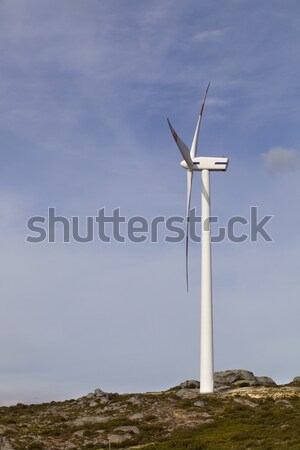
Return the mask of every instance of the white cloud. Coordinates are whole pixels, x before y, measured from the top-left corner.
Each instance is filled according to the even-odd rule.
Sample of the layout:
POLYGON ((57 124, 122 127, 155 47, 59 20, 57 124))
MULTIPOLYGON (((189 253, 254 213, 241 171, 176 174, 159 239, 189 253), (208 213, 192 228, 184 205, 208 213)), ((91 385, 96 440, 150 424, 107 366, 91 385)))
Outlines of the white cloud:
POLYGON ((213 97, 209 98, 207 98, 206 103, 208 105, 216 107, 220 107, 227 106, 229 103, 229 101, 224 99, 213 97))
POLYGON ((194 40, 192 41, 199 42, 210 40, 214 40, 219 38, 225 34, 227 30, 227 28, 222 28, 224 29, 217 29, 202 31, 194 35, 193 39, 194 40))
POLYGON ((270 149, 266 152, 262 154, 262 158, 265 166, 268 170, 272 172, 277 171, 287 171, 296 170, 299 166, 299 156, 298 152, 294 149, 290 149, 282 147, 275 147, 270 149))

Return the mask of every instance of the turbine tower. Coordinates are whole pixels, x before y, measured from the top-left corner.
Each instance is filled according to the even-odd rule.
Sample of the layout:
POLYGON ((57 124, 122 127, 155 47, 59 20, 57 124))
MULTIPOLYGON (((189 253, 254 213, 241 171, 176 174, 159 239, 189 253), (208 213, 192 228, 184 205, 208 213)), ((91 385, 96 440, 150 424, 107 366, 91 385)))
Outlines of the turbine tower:
POLYGON ((188 292, 188 251, 189 229, 190 206, 193 175, 194 171, 201 171, 202 186, 201 201, 201 236, 202 240, 201 289, 201 319, 200 364, 200 393, 212 393, 214 389, 213 373, 214 369, 213 346, 213 319, 212 296, 212 274, 211 251, 210 210, 210 171, 226 171, 228 164, 228 158, 220 157, 197 157, 197 151, 199 134, 205 102, 210 84, 209 82, 206 90, 200 111, 192 144, 190 150, 177 134, 168 119, 169 128, 184 160, 179 164, 187 170, 187 208, 186 215, 187 219, 186 230, 186 283, 188 292))

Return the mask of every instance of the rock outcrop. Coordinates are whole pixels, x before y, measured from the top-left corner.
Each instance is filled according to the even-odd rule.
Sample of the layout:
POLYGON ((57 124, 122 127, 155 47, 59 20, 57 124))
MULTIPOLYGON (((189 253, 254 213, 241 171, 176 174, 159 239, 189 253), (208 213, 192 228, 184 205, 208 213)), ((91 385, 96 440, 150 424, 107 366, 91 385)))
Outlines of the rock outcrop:
POLYGON ((254 376, 253 372, 245 370, 238 369, 236 370, 228 370, 219 372, 215 372, 214 376, 215 388, 226 387, 235 387, 258 386, 274 386, 277 384, 269 377, 264 376, 260 377, 254 376))
POLYGON ((300 386, 300 376, 296 376, 293 380, 291 384, 298 386, 300 386))
MULTIPOLYGON (((214 373, 214 381, 215 389, 220 391, 235 387, 260 386, 276 386, 274 380, 269 377, 263 376, 256 376, 250 371, 239 369, 234 370, 228 370, 214 373)), ((181 396, 184 398, 192 398, 187 391, 195 390, 200 388, 200 382, 195 380, 187 380, 179 385, 183 392, 178 391, 177 395, 181 396)), ((300 377, 296 377, 293 381, 293 383, 298 383, 297 379, 299 379, 299 385, 300 383, 300 377)))

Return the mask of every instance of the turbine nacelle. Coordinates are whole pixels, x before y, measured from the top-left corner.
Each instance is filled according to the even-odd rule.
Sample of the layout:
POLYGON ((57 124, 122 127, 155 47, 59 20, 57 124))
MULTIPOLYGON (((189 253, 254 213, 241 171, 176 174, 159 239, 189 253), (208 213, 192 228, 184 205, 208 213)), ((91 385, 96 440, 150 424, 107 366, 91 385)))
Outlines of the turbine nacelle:
POLYGON ((228 166, 228 163, 229 159, 224 157, 196 157, 192 159, 192 161, 193 165, 189 164, 184 160, 180 163, 181 166, 186 169, 194 171, 200 171, 206 169, 212 171, 226 171, 228 166))

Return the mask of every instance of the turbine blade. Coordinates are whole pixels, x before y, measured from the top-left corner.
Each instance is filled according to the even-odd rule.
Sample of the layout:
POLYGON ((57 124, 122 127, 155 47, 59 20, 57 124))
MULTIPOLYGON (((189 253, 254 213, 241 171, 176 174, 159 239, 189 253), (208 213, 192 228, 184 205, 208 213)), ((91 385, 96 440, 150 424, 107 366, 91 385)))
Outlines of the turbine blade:
POLYGON ((186 144, 183 142, 174 129, 171 124, 169 120, 167 118, 169 126, 174 139, 184 159, 189 166, 193 166, 193 162, 191 158, 190 151, 186 144))
POLYGON ((199 133, 201 125, 202 117, 205 104, 210 84, 210 82, 209 82, 207 87, 203 101, 201 107, 198 119, 192 144, 190 154, 192 159, 196 157, 198 144, 199 133))
POLYGON ((192 189, 193 171, 188 169, 187 174, 187 202, 186 221, 187 219, 186 228, 186 281, 187 291, 188 293, 189 285, 189 276, 188 257, 188 253, 189 235, 190 215, 190 209, 191 193, 192 189))

